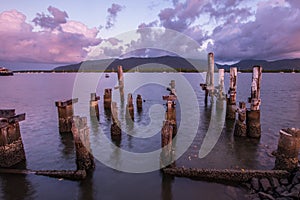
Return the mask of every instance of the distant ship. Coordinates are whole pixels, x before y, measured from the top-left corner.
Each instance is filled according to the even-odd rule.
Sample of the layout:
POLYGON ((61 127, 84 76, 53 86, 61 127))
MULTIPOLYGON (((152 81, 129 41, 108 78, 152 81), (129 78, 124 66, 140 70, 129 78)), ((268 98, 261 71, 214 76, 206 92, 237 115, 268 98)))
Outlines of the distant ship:
POLYGON ((0 67, 0 76, 12 76, 13 74, 13 72, 3 67, 0 67))

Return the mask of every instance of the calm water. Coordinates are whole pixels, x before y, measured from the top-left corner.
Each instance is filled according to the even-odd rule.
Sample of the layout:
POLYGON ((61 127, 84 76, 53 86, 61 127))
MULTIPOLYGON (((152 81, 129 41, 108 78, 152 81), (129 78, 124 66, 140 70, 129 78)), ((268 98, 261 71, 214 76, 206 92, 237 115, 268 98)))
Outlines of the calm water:
MULTIPOLYGON (((199 123, 192 143, 187 150, 176 162, 176 166, 194 167, 272 169, 274 165, 274 158, 269 154, 276 149, 280 129, 290 127, 300 127, 300 74, 263 74, 261 97, 262 101, 261 112, 262 138, 258 141, 246 139, 236 139, 232 136, 233 126, 232 122, 226 122, 214 148, 206 157, 199 159, 198 154, 207 132, 215 105, 203 106, 204 94, 199 87, 199 83, 204 82, 200 74, 171 74, 167 73, 157 74, 132 73, 125 75, 125 106, 128 92, 132 92, 135 100, 136 94, 140 93, 145 101, 142 114, 136 112, 134 124, 126 121, 124 107, 121 103, 118 90, 114 90, 113 98, 118 104, 123 133, 121 142, 116 145, 129 152, 144 153, 160 149, 160 130, 165 113, 164 102, 161 96, 167 94, 165 87, 172 79, 176 80, 176 90, 186 98, 177 105, 177 120, 181 127, 180 133, 187 139, 193 135, 193 125, 199 123), (191 86, 197 102, 196 106, 189 101, 190 95, 184 93, 191 86), (179 84, 182 79, 187 80, 188 86, 179 84)), ((182 178, 164 178, 159 170, 145 173, 125 173, 108 167, 96 160, 96 167, 92 175, 82 182, 77 182, 32 175, 0 175, 0 199, 139 199, 240 199, 244 197, 245 191, 240 188, 182 178)), ((0 109, 15 108, 17 113, 26 113, 26 120, 21 123, 21 131, 27 159, 25 164, 28 169, 76 169, 75 154, 72 138, 68 135, 60 135, 58 131, 58 121, 57 112, 54 101, 68 99, 72 97, 76 74, 16 74, 12 77, 0 77, 1 90, 0 97, 0 109)), ((120 166, 128 161, 125 155, 120 151, 114 151, 113 148, 105 149, 100 136, 102 132, 110 141, 110 120, 103 111, 102 102, 104 88, 111 88, 116 86, 116 74, 110 74, 110 78, 102 78, 93 90, 84 85, 94 81, 100 74, 82 74, 85 82, 80 82, 82 87, 79 102, 76 106, 76 112, 81 115, 87 116, 90 129, 91 148, 94 154, 101 157, 104 161, 113 160, 120 166), (101 97, 100 104, 100 121, 95 123, 86 111, 88 107, 89 95, 96 90, 101 97)), ((238 88, 237 97, 238 101, 246 101, 250 91, 251 74, 241 73, 238 77, 238 88)), ((225 77, 225 86, 228 86, 228 73, 225 77)), ((158 158, 154 164, 159 165, 158 158)), ((177 140, 176 147, 180 145, 177 140)))

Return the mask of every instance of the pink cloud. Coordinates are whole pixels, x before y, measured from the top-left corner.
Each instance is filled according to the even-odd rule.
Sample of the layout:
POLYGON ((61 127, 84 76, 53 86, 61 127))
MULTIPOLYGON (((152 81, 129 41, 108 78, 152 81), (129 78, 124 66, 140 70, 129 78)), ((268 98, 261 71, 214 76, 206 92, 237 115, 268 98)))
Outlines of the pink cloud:
MULTIPOLYGON (((88 47, 100 44, 102 40, 97 37, 99 31, 95 28, 90 28, 80 22, 72 21, 64 21, 68 13, 62 12, 55 8, 50 6, 48 9, 52 15, 53 20, 51 21, 56 23, 56 25, 43 25, 44 29, 38 31, 34 31, 34 27, 30 24, 26 22, 26 16, 17 10, 5 11, 0 14, 0 35, 1 33, 0 41, 1 45, 0 56, 0 60, 5 61, 35 62, 42 63, 68 63, 82 61, 88 53, 88 47), (55 26, 60 28, 50 28, 55 26)), ((39 18, 43 21, 46 18, 39 18)))

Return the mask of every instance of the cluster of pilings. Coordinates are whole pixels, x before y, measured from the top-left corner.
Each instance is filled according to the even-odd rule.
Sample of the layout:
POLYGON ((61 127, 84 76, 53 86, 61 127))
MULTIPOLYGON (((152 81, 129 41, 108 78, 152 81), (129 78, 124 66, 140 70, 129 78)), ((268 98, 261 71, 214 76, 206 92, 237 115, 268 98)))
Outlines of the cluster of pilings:
POLYGON ((19 122, 25 120, 25 114, 22 114, 16 115, 14 108, 9 110, 0 110, 0 167, 10 167, 17 164, 26 159, 24 148, 21 135, 20 130, 19 122))
POLYGON ((172 80, 169 87, 166 89, 171 92, 170 93, 169 95, 163 96, 163 100, 167 101, 166 102, 166 107, 165 121, 163 122, 163 126, 161 130, 161 145, 162 149, 161 156, 161 162, 160 160, 161 167, 171 167, 175 165, 174 156, 174 152, 172 147, 173 137, 175 137, 177 133, 176 111, 176 99, 177 99, 175 87, 175 82, 176 81, 172 80))

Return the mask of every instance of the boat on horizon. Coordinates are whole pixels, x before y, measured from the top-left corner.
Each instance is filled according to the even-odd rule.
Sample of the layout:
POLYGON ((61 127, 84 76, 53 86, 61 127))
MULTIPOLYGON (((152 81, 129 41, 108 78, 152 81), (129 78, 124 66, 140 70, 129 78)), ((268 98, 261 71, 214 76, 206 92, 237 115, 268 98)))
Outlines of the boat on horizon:
POLYGON ((0 67, 0 76, 12 76, 13 74, 13 72, 3 67, 0 67))

